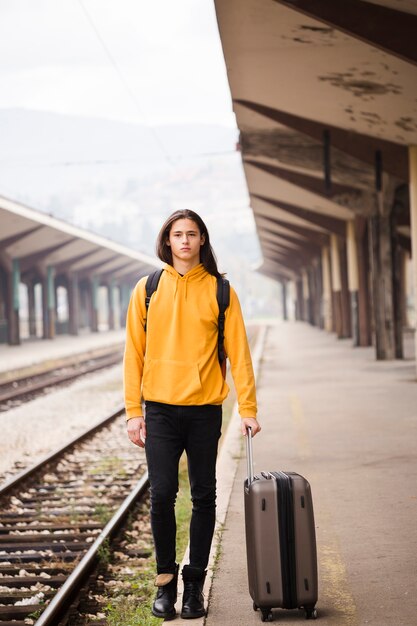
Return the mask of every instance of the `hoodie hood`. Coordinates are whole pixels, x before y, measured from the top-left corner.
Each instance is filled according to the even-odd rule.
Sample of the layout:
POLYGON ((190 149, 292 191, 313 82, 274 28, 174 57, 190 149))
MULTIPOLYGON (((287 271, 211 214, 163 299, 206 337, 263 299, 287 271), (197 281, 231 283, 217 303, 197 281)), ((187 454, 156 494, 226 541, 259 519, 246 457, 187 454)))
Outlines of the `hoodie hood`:
POLYGON ((187 288, 188 282, 197 282, 203 280, 205 277, 210 275, 201 263, 195 267, 182 276, 182 275, 177 272, 174 267, 168 264, 165 264, 164 269, 171 280, 175 280, 175 297, 179 287, 183 288, 184 294, 185 299, 187 299, 187 288))
POLYGON ((208 274, 202 263, 201 263, 183 275, 179 274, 174 268, 174 267, 168 264, 164 264, 164 270, 171 276, 176 279, 187 281, 201 280, 204 276, 208 274))

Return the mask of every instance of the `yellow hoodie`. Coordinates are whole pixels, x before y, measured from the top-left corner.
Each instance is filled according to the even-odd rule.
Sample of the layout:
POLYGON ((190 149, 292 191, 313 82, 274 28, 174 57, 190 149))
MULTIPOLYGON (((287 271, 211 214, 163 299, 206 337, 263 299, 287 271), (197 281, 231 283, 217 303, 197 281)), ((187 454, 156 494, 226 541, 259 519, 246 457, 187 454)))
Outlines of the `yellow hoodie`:
MULTIPOLYGON (((152 295, 147 316, 145 304, 145 286, 147 277, 140 278, 131 296, 126 323, 126 343, 124 359, 124 388, 127 419, 142 416, 141 399, 177 405, 221 404, 228 394, 229 388, 222 375, 218 357, 218 325, 217 280, 200 264, 182 276, 171 266, 166 264, 157 289, 152 295)), ((230 304, 225 313, 225 349, 230 361, 232 375, 236 387, 241 417, 256 417, 256 399, 254 378, 251 358, 239 302, 235 291, 230 288, 230 304)))

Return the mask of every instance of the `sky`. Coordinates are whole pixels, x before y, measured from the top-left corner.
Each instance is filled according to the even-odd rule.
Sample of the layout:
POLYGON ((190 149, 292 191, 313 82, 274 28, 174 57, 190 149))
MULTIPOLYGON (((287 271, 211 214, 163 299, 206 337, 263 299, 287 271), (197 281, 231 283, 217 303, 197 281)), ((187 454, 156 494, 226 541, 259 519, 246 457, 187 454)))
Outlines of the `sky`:
POLYGON ((74 115, 99 117, 148 125, 201 122, 235 126, 221 45, 218 33, 213 0, 58 0, 0 0, 0 108, 22 108, 74 115))
MULTIPOLYGON (((0 0, 0 194, 124 243, 144 250, 154 237, 148 230, 175 208, 195 208, 206 220, 220 259, 224 255, 229 273, 236 264, 238 274, 260 257, 253 215, 250 209, 240 156, 236 151, 237 132, 213 0, 25 0, 0 0), (247 237, 247 246, 241 245, 243 236, 247 237)), ((262 278, 258 275, 253 279, 263 299, 262 278)))

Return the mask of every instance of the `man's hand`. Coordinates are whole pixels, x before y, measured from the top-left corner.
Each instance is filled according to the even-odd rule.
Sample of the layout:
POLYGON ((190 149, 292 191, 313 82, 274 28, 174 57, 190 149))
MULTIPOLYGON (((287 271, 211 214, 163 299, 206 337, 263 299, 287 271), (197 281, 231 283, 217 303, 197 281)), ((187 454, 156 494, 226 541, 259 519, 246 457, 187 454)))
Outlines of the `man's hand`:
POLYGON ((247 428, 251 426, 252 432, 252 437, 254 437, 257 433, 261 431, 261 427, 256 418, 242 418, 241 420, 241 424, 242 434, 247 437, 247 428))
POLYGON ((127 430, 129 439, 136 445, 143 448, 145 447, 146 433, 146 426, 144 417, 135 417, 129 419, 127 423, 127 430))

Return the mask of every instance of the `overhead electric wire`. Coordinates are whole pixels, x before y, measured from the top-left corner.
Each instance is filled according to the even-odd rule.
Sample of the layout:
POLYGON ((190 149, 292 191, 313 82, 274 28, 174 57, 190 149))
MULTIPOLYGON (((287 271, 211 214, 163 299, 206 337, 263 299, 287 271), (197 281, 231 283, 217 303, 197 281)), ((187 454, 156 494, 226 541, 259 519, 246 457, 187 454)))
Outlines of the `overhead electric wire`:
MULTIPOLYGON (((126 78, 109 49, 105 41, 97 27, 91 15, 85 6, 83 0, 77 0, 86 18, 94 32, 111 65, 117 74, 125 89, 138 111, 142 118, 146 121, 147 118, 140 105, 135 93, 130 86, 126 78)), ((172 165, 172 161, 170 156, 167 152, 163 143, 153 127, 151 125, 149 129, 154 138, 155 141, 163 155, 170 165, 172 165)))
MULTIPOLYGON (((14 163, 9 160, 6 162, 0 160, 0 166, 4 169, 13 169, 26 166, 47 167, 63 167, 74 166, 97 165, 113 165, 129 163, 137 163, 144 160, 159 159, 157 156, 151 157, 144 155, 143 157, 139 157, 128 159, 99 159, 66 161, 48 161, 44 162, 37 160, 37 162, 23 159, 14 163)), ((180 161, 197 158, 211 158, 215 157, 230 156, 238 153, 234 150, 226 150, 222 151, 201 153, 194 153, 187 155, 171 155, 171 159, 180 161)))

